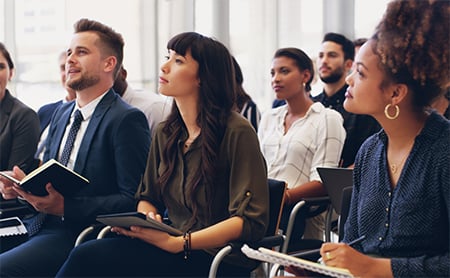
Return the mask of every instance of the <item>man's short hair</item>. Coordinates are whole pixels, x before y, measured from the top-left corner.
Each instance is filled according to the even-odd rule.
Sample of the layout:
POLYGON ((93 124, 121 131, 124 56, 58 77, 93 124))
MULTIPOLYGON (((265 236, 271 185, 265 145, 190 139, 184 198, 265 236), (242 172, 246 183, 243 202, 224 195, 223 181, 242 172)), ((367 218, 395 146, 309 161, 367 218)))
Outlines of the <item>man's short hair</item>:
POLYGON ((110 27, 96 21, 84 18, 77 21, 74 25, 74 33, 87 32, 93 32, 97 33, 100 39, 100 43, 102 44, 102 50, 105 51, 108 55, 115 56, 117 60, 117 63, 114 70, 114 77, 116 77, 121 67, 123 60, 123 56, 124 40, 121 34, 118 33, 110 27))
POLYGON ((353 42, 341 34, 335 33, 330 32, 330 33, 325 34, 322 43, 325 42, 330 41, 335 43, 341 45, 344 53, 344 58, 345 60, 349 59, 353 61, 354 60, 355 52, 354 46, 353 42))

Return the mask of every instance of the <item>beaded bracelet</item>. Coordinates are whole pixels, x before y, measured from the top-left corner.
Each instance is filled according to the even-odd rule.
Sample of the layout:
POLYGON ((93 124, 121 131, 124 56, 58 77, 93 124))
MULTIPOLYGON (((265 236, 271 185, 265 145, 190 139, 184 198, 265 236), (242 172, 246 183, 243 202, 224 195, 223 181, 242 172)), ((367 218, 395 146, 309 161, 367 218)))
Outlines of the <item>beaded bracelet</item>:
POLYGON ((184 258, 185 260, 188 259, 189 253, 190 255, 191 245, 191 235, 190 231, 188 231, 183 234, 184 245, 183 243, 184 254, 184 258))

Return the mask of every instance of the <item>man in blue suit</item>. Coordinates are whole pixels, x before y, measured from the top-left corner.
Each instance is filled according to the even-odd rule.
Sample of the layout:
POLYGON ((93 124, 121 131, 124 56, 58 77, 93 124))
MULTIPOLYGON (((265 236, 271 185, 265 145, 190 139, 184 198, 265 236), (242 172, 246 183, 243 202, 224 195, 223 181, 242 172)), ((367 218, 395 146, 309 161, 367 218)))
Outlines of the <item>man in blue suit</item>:
MULTIPOLYGON (((26 222, 30 237, 28 241, 0 255, 0 277, 21 276, 54 276, 68 255, 79 232, 85 227, 95 221, 96 215, 136 210, 134 196, 145 167, 150 141, 150 133, 145 115, 139 110, 128 105, 111 89, 116 75, 122 63, 124 42, 122 36, 107 26, 93 20, 81 19, 75 25, 75 31, 67 53, 66 67, 67 77, 67 85, 76 91, 76 100, 62 105, 52 117, 44 158, 45 162, 53 157, 63 163, 90 180, 89 186, 83 189, 74 197, 63 197, 50 183, 45 186, 49 194, 44 197, 35 196, 14 187, 4 179, 0 179, 0 190, 4 197, 11 198, 20 196, 31 204, 40 213, 26 222), (69 130, 80 112, 82 116, 78 133, 72 134, 69 130), (64 152, 66 142, 74 140, 72 152, 64 152), (43 225, 35 225, 40 223, 44 217, 43 225)), ((20 179, 25 175, 16 166, 11 173, 20 179)))
POLYGON ((59 54, 58 60, 60 75, 61 84, 65 88, 66 96, 61 100, 52 103, 46 104, 39 108, 37 113, 39 118, 40 124, 40 139, 35 157, 41 161, 42 161, 45 148, 45 141, 48 135, 48 131, 51 119, 53 114, 63 103, 73 101, 76 97, 76 91, 66 85, 66 80, 65 63, 67 54, 65 50, 59 54))

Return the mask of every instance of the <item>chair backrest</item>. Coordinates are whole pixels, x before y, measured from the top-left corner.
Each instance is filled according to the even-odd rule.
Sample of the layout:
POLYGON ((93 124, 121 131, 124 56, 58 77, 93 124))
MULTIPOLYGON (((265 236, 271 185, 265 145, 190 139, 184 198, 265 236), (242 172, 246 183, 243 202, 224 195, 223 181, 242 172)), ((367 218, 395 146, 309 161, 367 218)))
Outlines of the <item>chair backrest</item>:
MULTIPOLYGON (((256 249, 260 247, 271 248, 282 245, 283 240, 283 236, 278 234, 278 229, 282 211, 284 204, 284 196, 286 188, 286 183, 283 181, 272 179, 268 179, 269 199, 269 224, 264 238, 258 242, 248 243, 251 247, 256 249)), ((220 264, 225 257, 234 251, 241 252, 242 241, 237 244, 231 243, 224 247, 215 255, 210 267, 209 276, 211 278, 215 278, 220 264)), ((268 272, 266 276, 268 278, 268 272)))
POLYGON ((341 212, 339 219, 338 231, 339 235, 339 241, 343 240, 344 232, 344 225, 347 219, 350 207, 351 198, 352 194, 352 186, 347 186, 349 187, 345 187, 342 191, 341 212))
POLYGON ((330 199, 332 205, 337 214, 341 215, 341 208, 342 192, 344 188, 353 184, 353 169, 348 168, 330 167, 317 167, 317 170, 322 180, 323 185, 330 199))
POLYGON ((283 181, 272 179, 268 179, 269 195, 269 204, 270 208, 269 213, 269 225, 267 229, 266 236, 273 236, 277 234, 282 212, 282 209, 284 205, 284 198, 286 187, 286 183, 283 181))

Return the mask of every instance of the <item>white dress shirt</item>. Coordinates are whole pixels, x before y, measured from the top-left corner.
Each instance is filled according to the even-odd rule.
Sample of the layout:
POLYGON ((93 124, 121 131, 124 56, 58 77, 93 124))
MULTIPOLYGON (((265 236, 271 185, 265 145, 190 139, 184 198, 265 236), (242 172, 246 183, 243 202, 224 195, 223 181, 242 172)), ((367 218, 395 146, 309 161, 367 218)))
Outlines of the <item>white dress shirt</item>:
MULTIPOLYGON (((320 177, 317 171, 316 167, 334 167, 338 166, 346 134, 343 124, 342 116, 336 111, 325 107, 320 103, 316 102, 309 108, 304 117, 297 119, 285 134, 284 129, 284 123, 287 112, 287 105, 285 105, 272 109, 263 114, 259 126, 258 133, 261 149, 266 160, 268 168, 268 177, 280 180, 287 182, 289 188, 294 188, 310 181, 321 181, 320 177)), ((324 216, 320 215, 312 219, 308 219, 305 231, 305 238, 313 238, 322 239, 324 226, 324 216)))
POLYGON ((68 137, 69 131, 72 124, 74 120, 74 114, 76 110, 80 110, 83 116, 83 120, 81 123, 81 125, 76 137, 74 144, 67 166, 68 168, 73 169, 74 167, 79 148, 93 113, 94 113, 96 107, 109 90, 104 93, 83 107, 81 109, 76 101, 75 106, 71 114, 69 123, 66 128, 62 141, 59 148, 59 156, 58 154, 59 160, 61 155, 68 137))

